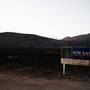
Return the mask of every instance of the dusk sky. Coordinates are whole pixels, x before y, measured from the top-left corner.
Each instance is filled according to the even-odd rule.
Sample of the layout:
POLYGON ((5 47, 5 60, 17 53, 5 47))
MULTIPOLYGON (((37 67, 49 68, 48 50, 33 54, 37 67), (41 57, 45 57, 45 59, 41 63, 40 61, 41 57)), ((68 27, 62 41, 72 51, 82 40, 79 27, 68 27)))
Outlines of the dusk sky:
POLYGON ((17 32, 22 33, 35 34, 47 37, 53 38, 60 39, 67 36, 75 36, 77 35, 90 33, 90 0, 0 0, 0 32, 17 32))

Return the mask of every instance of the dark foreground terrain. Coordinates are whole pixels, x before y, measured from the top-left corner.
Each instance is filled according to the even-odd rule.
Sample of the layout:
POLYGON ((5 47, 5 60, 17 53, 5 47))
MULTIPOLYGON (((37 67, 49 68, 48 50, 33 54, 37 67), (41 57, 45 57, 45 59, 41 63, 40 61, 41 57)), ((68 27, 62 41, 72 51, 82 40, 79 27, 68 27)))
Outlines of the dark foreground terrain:
POLYGON ((64 76, 60 74, 62 73, 58 72, 59 73, 55 72, 53 73, 49 70, 43 71, 39 69, 40 70, 31 70, 33 71, 29 70, 27 72, 24 68, 22 69, 18 69, 18 70, 10 68, 4 67, 5 68, 0 68, 0 90, 90 90, 90 78, 88 78, 86 76, 83 78, 82 77, 72 76, 73 75, 69 76, 68 75, 64 76), (85 80, 85 78, 85 77, 87 78, 85 80))
POLYGON ((18 76, 12 75, 8 74, 10 75, 6 74, 0 73, 0 90, 90 90, 90 83, 86 81, 74 80, 70 79, 72 80, 66 79, 58 79, 60 80, 55 79, 49 80, 51 79, 40 78, 36 77, 38 78, 32 78, 24 76, 18 76))

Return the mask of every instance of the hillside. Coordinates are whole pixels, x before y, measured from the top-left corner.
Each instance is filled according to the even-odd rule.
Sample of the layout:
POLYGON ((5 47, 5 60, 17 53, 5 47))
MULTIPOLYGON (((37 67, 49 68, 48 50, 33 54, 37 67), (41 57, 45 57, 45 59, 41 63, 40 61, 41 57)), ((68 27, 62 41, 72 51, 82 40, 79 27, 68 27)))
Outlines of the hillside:
POLYGON ((85 34, 72 37, 66 37, 62 40, 71 41, 77 41, 88 40, 90 37, 90 32, 89 34, 85 34))
POLYGON ((66 45, 75 46, 86 46, 90 47, 90 32, 89 34, 85 34, 72 37, 65 37, 63 40, 68 44, 66 45))
POLYGON ((5 33, 0 33, 0 48, 54 48, 61 47, 63 42, 61 39, 60 42, 58 40, 44 37, 36 35, 30 34, 25 34, 17 33, 7 32, 3 32, 5 33))
POLYGON ((61 40, 51 39, 53 38, 48 38, 32 34, 23 34, 19 33, 7 32, 3 32, 5 33, 0 33, 0 48, 60 48, 66 46, 75 46, 73 47, 80 46, 88 46, 89 48, 90 44, 90 39, 89 41, 90 37, 90 34, 86 34, 73 37, 65 37, 65 38, 61 40))

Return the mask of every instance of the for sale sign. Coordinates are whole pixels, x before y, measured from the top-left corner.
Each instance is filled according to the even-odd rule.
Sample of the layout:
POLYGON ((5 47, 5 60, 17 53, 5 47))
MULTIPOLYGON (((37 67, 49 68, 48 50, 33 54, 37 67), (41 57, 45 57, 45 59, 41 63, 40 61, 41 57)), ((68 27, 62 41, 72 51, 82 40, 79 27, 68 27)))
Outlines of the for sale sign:
POLYGON ((86 60, 90 60, 90 48, 72 48, 72 58, 75 59, 80 59, 83 60, 81 59, 86 60))
POLYGON ((90 66, 90 48, 62 48, 62 52, 61 63, 64 64, 78 65, 81 65, 90 66))

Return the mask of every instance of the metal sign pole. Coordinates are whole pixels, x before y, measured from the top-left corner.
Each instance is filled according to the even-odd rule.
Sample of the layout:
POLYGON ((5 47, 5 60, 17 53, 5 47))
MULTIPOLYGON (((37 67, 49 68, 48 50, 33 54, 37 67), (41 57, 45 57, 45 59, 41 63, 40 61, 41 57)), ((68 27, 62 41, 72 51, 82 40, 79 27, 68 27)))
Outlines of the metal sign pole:
POLYGON ((65 64, 63 64, 63 75, 65 75, 65 64))

